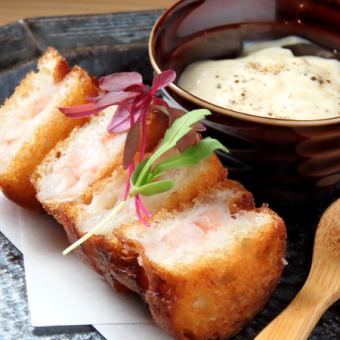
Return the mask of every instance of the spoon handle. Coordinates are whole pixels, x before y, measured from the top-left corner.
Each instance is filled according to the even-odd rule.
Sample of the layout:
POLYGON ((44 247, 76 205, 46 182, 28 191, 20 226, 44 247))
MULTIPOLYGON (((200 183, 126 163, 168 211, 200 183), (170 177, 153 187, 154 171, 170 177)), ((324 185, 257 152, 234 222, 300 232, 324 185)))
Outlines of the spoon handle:
POLYGON ((326 261, 323 259, 319 259, 313 262, 312 269, 304 286, 287 308, 272 321, 254 340, 271 340, 275 339, 286 340, 302 340, 307 339, 320 318, 329 306, 339 298, 339 282, 337 278, 340 273, 338 263, 326 261))

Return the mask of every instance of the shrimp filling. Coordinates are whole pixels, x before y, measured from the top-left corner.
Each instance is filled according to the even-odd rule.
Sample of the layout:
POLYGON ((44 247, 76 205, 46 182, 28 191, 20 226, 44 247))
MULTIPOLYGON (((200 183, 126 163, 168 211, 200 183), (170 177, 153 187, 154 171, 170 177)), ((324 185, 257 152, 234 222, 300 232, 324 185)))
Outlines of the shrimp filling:
POLYGON ((68 142, 65 150, 61 151, 61 153, 41 179, 40 186, 39 198, 45 200, 59 199, 65 201, 71 200, 80 195, 92 184, 105 173, 107 169, 121 162, 121 156, 126 136, 126 132, 114 135, 109 133, 106 128, 116 107, 110 107, 94 118, 85 126, 74 133, 68 142))
POLYGON ((195 263, 199 258, 219 256, 226 249, 230 249, 236 244, 262 229, 266 224, 270 225, 270 215, 254 211, 239 210, 236 214, 230 214, 229 205, 236 193, 232 190, 220 189, 212 193, 210 199, 200 202, 196 202, 193 207, 169 216, 159 221, 155 221, 150 227, 143 230, 136 228, 132 228, 128 233, 127 237, 135 240, 142 245, 148 258, 166 267, 178 266, 180 263, 185 264, 195 263))
MULTIPOLYGON (((93 193, 92 199, 87 203, 78 203, 77 208, 78 212, 76 218, 76 225, 85 233, 91 231, 96 225, 104 220, 119 203, 124 199, 125 185, 127 178, 127 172, 120 167, 113 171, 111 176, 98 183, 93 193)), ((123 209, 105 224, 98 232, 100 234, 109 234, 117 227, 122 224, 131 222, 135 219, 134 203, 133 199, 129 197, 123 209)))
POLYGON ((45 82, 44 87, 38 87, 21 100, 20 105, 20 112, 17 105, 13 105, 6 110, 6 115, 2 117, 2 122, 0 126, 0 152, 1 158, 0 171, 6 168, 23 144, 27 141, 37 125, 40 121, 41 117, 51 98, 59 86, 50 81, 45 82))
MULTIPOLYGON (((112 210, 124 199, 125 188, 127 179, 127 171, 123 170, 122 167, 118 167, 109 178, 104 179, 98 182, 95 189, 93 191, 92 198, 89 203, 77 203, 77 207, 79 211, 77 215, 77 224, 83 232, 88 232, 109 215, 112 210)), ((169 209, 173 208, 173 205, 178 203, 177 198, 180 197, 188 198, 184 195, 189 194, 187 189, 199 181, 211 159, 207 159, 196 165, 193 165, 179 169, 170 170, 160 177, 160 180, 165 179, 169 179, 175 181, 175 186, 169 191, 155 195, 149 196, 140 196, 144 205, 150 213, 154 214, 163 208, 169 209), (178 197, 174 200, 174 196, 178 197)), ((122 225, 137 222, 134 199, 132 197, 128 197, 127 201, 122 210, 103 227, 98 233, 103 234, 112 234, 113 230, 122 225)))

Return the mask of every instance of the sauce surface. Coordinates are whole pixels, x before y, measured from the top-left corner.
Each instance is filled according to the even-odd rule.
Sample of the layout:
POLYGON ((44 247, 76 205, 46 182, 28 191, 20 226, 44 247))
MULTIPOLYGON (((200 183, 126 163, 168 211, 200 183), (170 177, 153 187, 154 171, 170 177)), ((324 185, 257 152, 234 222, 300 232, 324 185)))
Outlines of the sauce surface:
POLYGON ((204 100, 219 106, 248 114, 265 117, 298 120, 307 120, 331 118, 340 116, 340 62, 334 59, 326 59, 314 56, 294 56, 290 50, 280 46, 289 44, 307 41, 297 37, 288 37, 273 41, 246 43, 242 54, 239 58, 214 61, 210 60, 197 62, 189 65, 182 74, 178 83, 183 89, 204 100))

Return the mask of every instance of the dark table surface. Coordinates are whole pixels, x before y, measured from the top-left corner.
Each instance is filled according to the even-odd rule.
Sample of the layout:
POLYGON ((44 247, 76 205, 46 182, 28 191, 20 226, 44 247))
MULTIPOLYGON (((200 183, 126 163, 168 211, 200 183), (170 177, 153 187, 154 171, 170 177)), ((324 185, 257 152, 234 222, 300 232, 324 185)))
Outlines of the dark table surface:
MULTIPOLYGON (((97 76, 123 70, 135 70, 142 73, 147 82, 151 80, 152 73, 147 54, 147 41, 151 27, 159 15, 160 11, 144 11, 103 15, 31 19, 0 27, 0 104, 9 95, 22 77, 27 71, 34 68, 36 59, 47 46, 55 46, 73 63, 77 63, 97 76)), ((101 335, 91 326, 82 326, 35 328, 30 325, 22 254, 0 233, 0 339, 102 339, 101 335)), ((281 282, 266 307, 235 339, 240 340, 251 339, 287 305, 301 287, 307 276, 311 259, 313 239, 317 222, 323 210, 335 197, 334 195, 317 205, 282 210, 281 214, 285 219, 288 231, 288 242, 287 259, 289 263, 284 272, 281 282)), ((311 335, 312 340, 325 340, 340 339, 340 306, 339 301, 327 311, 311 335)))

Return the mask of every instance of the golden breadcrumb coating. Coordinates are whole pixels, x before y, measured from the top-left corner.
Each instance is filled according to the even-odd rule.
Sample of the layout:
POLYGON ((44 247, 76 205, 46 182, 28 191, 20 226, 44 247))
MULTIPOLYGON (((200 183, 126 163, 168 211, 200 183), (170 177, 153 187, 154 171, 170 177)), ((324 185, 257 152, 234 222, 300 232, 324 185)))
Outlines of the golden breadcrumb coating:
MULTIPOLYGON (((35 191, 30 182, 30 177, 37 166, 58 141, 64 139, 74 127, 84 123, 84 119, 71 119, 66 117, 59 111, 57 107, 83 104, 86 97, 97 93, 97 89, 91 78, 84 70, 77 66, 67 73, 68 66, 64 58, 59 55, 56 50, 50 49, 38 60, 38 73, 29 73, 16 89, 14 93, 0 109, 0 126, 7 124, 5 118, 8 111, 18 116, 25 109, 22 105, 22 101, 30 96, 35 96, 34 87, 39 85, 39 91, 43 91, 45 87, 51 86, 51 94, 44 93, 44 103, 34 115, 34 123, 30 122, 24 124, 34 124, 24 131, 26 135, 17 137, 20 139, 17 148, 10 157, 4 156, 8 158, 8 164, 0 170, 0 186, 7 197, 19 204, 31 208, 40 206, 35 198, 35 191), (50 84, 43 84, 46 79, 53 80, 50 84)), ((6 129, 17 129, 17 126, 5 126, 6 129)), ((19 118, 14 124, 20 124, 19 118)))

